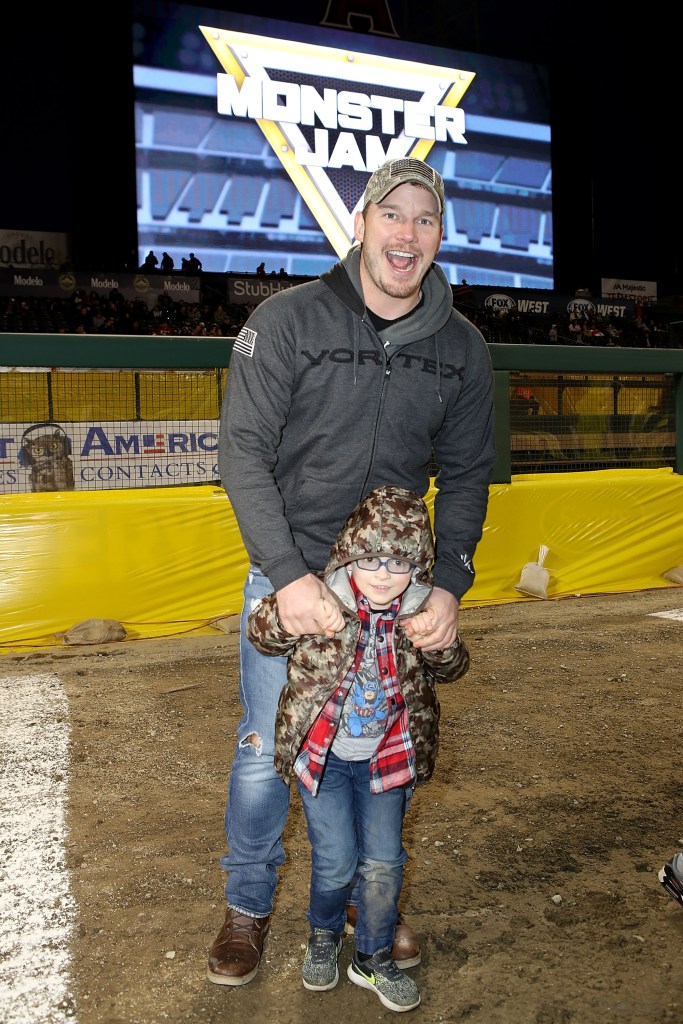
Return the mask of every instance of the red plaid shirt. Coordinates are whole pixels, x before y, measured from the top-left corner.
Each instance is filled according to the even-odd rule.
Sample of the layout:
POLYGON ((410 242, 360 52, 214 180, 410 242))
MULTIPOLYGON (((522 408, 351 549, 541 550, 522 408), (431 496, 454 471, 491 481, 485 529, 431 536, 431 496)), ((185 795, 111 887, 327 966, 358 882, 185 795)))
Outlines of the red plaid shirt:
MULTIPOLYGON (((410 783, 415 777, 415 753, 409 730, 409 718, 404 698, 397 679, 393 643, 393 632, 396 615, 400 607, 400 597, 379 616, 376 637, 376 655, 380 678, 387 705, 387 715, 384 732, 370 760, 370 793, 379 793, 410 783)), ((353 682, 368 641, 371 619, 370 605, 351 580, 357 601, 358 613, 362 626, 354 661, 344 680, 337 686, 310 728, 295 761, 294 769, 299 779, 314 796, 318 791, 328 753, 338 726, 346 697, 353 682)))

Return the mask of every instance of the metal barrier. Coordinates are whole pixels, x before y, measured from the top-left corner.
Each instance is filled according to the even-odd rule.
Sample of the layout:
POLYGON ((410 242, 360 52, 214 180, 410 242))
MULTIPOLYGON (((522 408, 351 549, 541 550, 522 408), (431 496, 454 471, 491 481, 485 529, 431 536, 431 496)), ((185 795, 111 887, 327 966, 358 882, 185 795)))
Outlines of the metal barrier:
MULTIPOLYGON (((672 350, 489 344, 495 383, 497 461, 491 482, 508 483, 514 474, 617 468, 668 467, 683 475, 683 349, 672 350)), ((219 391, 222 373, 229 365, 234 338, 30 334, 0 334, 0 367, 6 371, 23 370, 26 396, 11 409, 0 404, 0 423, 54 420, 54 379, 67 368, 84 374, 102 369, 128 371, 182 371, 215 370, 219 391), (31 396, 34 375, 42 375, 45 396, 41 404, 31 396)), ((134 373, 131 388, 135 401, 131 421, 154 419, 154 411, 140 412, 140 374, 134 373)), ((213 417, 208 405, 219 408, 221 394, 208 391, 207 408, 199 412, 204 421, 213 417)), ((169 415, 163 409, 156 418, 169 415)), ((107 388, 106 379, 97 386, 107 388)), ((118 386, 113 377, 109 386, 118 386)))

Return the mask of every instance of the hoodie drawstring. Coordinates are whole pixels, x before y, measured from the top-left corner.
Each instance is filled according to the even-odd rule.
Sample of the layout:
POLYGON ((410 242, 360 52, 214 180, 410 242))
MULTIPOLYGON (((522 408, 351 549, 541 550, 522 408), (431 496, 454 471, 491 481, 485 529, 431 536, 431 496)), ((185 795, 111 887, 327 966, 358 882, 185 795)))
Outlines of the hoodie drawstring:
POLYGON ((439 347, 437 337, 435 334, 433 338, 435 350, 436 374, 436 393, 440 403, 443 403, 443 401, 440 389, 441 373, 441 369, 439 347))

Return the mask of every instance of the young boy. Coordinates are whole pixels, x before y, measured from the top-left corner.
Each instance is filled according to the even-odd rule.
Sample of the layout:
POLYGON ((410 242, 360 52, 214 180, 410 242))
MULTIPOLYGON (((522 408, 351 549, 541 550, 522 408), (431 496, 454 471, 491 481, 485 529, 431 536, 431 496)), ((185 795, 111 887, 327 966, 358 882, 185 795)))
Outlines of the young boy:
POLYGON ((417 494, 403 488, 384 486, 373 491, 356 507, 338 536, 323 575, 331 602, 339 602, 345 627, 331 638, 321 635, 290 636, 279 623, 274 593, 258 603, 250 615, 247 636, 262 654, 288 656, 288 678, 280 696, 275 726, 275 769, 287 783, 295 774, 305 813, 313 856, 308 915, 311 931, 302 971, 304 987, 315 992, 335 988, 347 905, 357 899, 354 957, 346 972, 353 983, 375 992, 384 1006, 399 1013, 415 1008, 421 1002, 417 986, 391 959, 406 852, 401 842, 404 816, 416 783, 426 782, 433 773, 438 745, 439 704, 434 682, 459 679, 469 668, 469 652, 459 636, 449 649, 423 653, 409 642, 401 622, 410 615, 421 633, 431 629, 430 613, 422 611, 432 589, 430 569, 435 554, 427 506, 417 494))

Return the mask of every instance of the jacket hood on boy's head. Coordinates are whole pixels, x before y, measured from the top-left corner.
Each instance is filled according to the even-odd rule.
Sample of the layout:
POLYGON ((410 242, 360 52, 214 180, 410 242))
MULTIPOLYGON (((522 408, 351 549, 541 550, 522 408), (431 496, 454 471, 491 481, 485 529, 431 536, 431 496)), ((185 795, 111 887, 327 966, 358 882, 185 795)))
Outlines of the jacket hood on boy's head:
POLYGON ((368 554, 386 555, 412 562, 423 571, 429 569, 434 559, 434 548, 428 510, 422 498, 414 492, 401 487, 385 486, 373 490, 356 508, 347 521, 332 548, 325 575, 338 567, 368 554))

